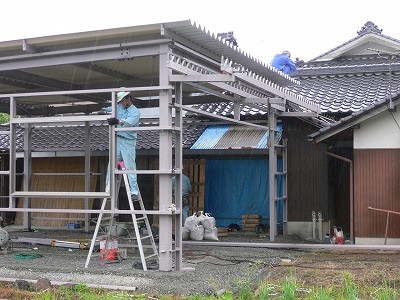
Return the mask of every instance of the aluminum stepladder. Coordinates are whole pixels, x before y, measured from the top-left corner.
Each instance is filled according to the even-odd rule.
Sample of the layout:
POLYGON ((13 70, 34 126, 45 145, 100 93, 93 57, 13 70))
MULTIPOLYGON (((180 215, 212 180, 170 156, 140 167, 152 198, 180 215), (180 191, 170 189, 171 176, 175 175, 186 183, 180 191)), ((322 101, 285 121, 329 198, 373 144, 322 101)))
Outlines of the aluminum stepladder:
MULTIPOLYGON (((143 212, 141 217, 137 217, 137 214, 133 212, 131 215, 136 237, 128 239, 136 240, 141 260, 143 270, 147 272, 147 260, 154 259, 158 260, 158 251, 147 215, 143 212), (151 254, 145 253, 143 245, 143 241, 150 241, 151 254), (145 235, 141 234, 138 222, 144 222, 147 232, 145 235)), ((126 190, 130 210, 134 212, 134 202, 138 202, 140 209, 144 212, 145 208, 139 188, 138 189, 138 197, 134 201, 131 196, 129 182, 127 174, 118 174, 116 180, 116 191, 119 191, 122 178, 123 178, 126 190)), ((98 235, 100 229, 101 223, 106 205, 110 198, 103 198, 103 200, 93 236, 85 266, 87 269, 98 235)), ((111 215, 106 236, 105 255, 108 249, 107 246, 110 239, 110 234, 114 219, 114 214, 111 215)), ((125 166, 123 162, 118 162, 118 165, 121 170, 125 170, 125 166)), ((110 188, 109 182, 106 187, 106 192, 108 192, 110 188)))

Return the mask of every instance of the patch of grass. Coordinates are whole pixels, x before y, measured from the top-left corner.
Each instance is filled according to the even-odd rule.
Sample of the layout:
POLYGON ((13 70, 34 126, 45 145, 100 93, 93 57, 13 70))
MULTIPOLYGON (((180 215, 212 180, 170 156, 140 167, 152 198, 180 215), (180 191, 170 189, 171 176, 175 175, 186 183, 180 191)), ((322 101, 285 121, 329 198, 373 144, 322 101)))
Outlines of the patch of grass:
POLYGON ((320 288, 315 289, 311 294, 310 297, 311 300, 335 300, 335 299, 331 294, 330 289, 320 287, 320 288))
POLYGON ((288 300, 295 300, 296 298, 296 294, 297 284, 295 275, 290 277, 285 279, 284 284, 283 282, 282 293, 283 299, 288 300))
POLYGON ((238 283, 238 288, 236 292, 226 291, 217 294, 207 295, 196 294, 191 296, 169 295, 156 295, 152 296, 142 293, 122 291, 113 291, 102 289, 93 289, 84 284, 80 284, 68 287, 64 286, 54 287, 48 290, 41 292, 16 290, 13 284, 0 284, 0 299, 52 300, 96 300, 100 299, 105 300, 143 300, 148 299, 171 300, 271 300, 277 299, 282 300, 293 300, 297 299, 316 300, 354 300, 363 299, 386 300, 394 300, 399 299, 399 291, 394 285, 385 280, 380 286, 357 285, 352 277, 347 273, 343 273, 343 276, 341 285, 336 285, 313 287, 299 285, 298 278, 294 275, 289 276, 282 280, 272 280, 269 278, 263 281, 259 281, 255 289, 250 275, 238 283))
POLYGON ((394 300, 399 299, 400 294, 399 293, 395 287, 395 285, 394 283, 392 288, 389 283, 385 280, 382 287, 380 287, 374 290, 371 294, 372 299, 387 300, 394 300))
POLYGON ((357 300, 358 298, 358 288, 351 278, 349 274, 350 273, 345 272, 344 275, 343 283, 344 285, 344 295, 346 298, 344 299, 351 300, 357 300))

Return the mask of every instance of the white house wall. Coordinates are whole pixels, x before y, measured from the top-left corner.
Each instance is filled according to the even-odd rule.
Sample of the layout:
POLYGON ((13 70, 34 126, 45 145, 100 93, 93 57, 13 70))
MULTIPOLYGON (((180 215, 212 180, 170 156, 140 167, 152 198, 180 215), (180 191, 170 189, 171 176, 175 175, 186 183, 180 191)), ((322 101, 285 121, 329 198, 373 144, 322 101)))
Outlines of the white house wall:
POLYGON ((386 111, 365 121, 360 124, 360 128, 354 130, 354 149, 400 149, 400 111, 386 111))

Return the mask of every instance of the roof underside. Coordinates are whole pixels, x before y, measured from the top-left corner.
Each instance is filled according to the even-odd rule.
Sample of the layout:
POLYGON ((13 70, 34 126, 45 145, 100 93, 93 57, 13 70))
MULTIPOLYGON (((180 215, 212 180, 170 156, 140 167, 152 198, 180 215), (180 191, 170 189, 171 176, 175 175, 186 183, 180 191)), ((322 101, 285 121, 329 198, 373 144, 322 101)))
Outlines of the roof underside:
MULTIPOLYGON (((259 81, 271 86, 273 83, 281 88, 296 84, 295 80, 256 59, 245 52, 188 20, 182 21, 130 27, 19 40, 0 43, 0 112, 9 112, 9 102, 6 96, 18 94, 17 115, 48 116, 69 113, 89 113, 98 110, 111 100, 111 92, 104 92, 45 96, 41 94, 22 97, 26 93, 36 93, 60 91, 103 89, 126 87, 153 87, 159 85, 160 61, 160 54, 169 49, 163 45, 174 45, 170 63, 181 66, 182 61, 206 66, 202 73, 213 74, 221 73, 222 59, 228 60, 226 64, 234 69, 244 70, 259 81)), ((201 83, 197 85, 183 84, 183 104, 190 104, 232 100, 230 96, 219 97, 225 90, 222 86, 201 83)), ((139 107, 158 107, 159 91, 147 89, 135 91, 134 96, 139 100, 134 104, 139 107)), ((274 89, 269 93, 264 93, 261 97, 274 97, 274 89)))

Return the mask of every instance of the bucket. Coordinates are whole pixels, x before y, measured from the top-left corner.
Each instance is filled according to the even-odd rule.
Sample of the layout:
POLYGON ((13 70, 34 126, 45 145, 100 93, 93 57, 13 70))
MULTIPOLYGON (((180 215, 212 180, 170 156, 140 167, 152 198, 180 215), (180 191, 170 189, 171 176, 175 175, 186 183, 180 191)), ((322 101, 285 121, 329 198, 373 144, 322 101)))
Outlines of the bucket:
POLYGON ((118 260, 118 241, 116 240, 110 240, 109 239, 108 244, 106 240, 101 240, 100 243, 100 259, 102 262, 107 261, 113 261, 118 260))
POLYGON ((326 233, 324 239, 324 244, 330 244, 331 242, 331 238, 329 233, 326 233))
MULTIPOLYGON (((117 224, 112 225, 110 231, 110 235, 113 236, 127 236, 129 232, 126 224, 121 224, 117 223, 117 224)), ((105 227, 107 234, 110 226, 107 225, 107 226, 105 227)))
POLYGON ((334 226, 333 229, 333 234, 332 243, 337 244, 344 244, 345 242, 343 231, 341 227, 338 227, 334 226))

